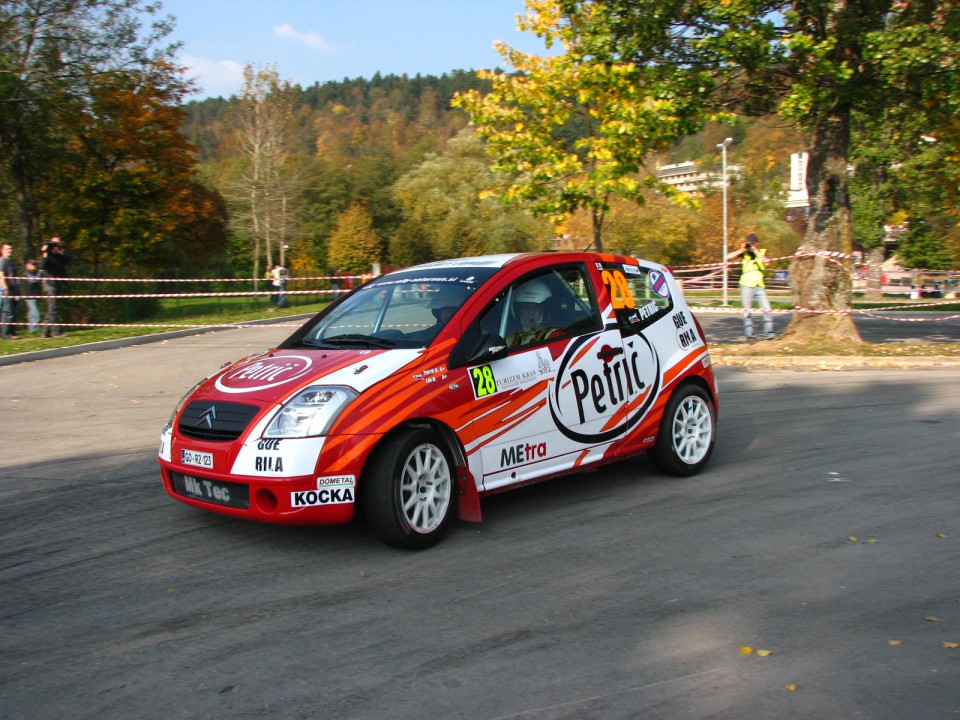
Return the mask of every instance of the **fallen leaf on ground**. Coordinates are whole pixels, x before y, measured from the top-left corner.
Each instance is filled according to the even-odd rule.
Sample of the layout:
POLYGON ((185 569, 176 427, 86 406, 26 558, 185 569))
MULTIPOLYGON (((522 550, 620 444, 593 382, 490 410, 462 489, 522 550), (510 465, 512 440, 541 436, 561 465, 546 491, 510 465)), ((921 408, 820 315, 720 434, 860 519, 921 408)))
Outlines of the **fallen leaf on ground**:
POLYGON ((751 647, 749 646, 742 646, 739 651, 743 654, 748 655, 752 654, 755 650, 751 647))
POLYGON ((939 618, 934 616, 927 615, 924 619, 928 622, 941 622, 943 621, 939 618))
POLYGON ((773 652, 769 650, 764 649, 760 649, 758 650, 757 651, 757 655, 761 657, 767 657, 773 654, 773 652))
POLYGON ((798 685, 794 683, 792 683, 785 686, 787 691, 792 692, 793 692, 797 691, 798 687, 798 685))
POLYGON ((888 644, 892 646, 900 646, 903 642, 899 640, 890 640, 889 639, 888 644))
POLYGON ((942 642, 942 646, 947 649, 960 649, 960 643, 954 642, 942 642))

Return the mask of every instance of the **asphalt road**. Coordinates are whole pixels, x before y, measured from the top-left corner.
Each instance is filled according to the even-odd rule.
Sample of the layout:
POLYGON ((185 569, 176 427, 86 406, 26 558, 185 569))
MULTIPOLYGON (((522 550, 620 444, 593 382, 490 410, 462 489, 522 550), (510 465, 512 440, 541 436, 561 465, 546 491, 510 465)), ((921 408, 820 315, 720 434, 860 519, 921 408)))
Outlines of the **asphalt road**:
POLYGON ((720 435, 713 461, 702 476, 680 480, 660 477, 644 459, 487 499, 482 525, 457 523, 441 545, 419 554, 381 546, 360 522, 333 528, 278 528, 222 518, 174 503, 161 490, 155 458, 159 430, 180 396, 204 373, 286 334, 277 328, 234 330, 0 368, 0 401, 3 411, 0 464, 0 718, 365 718, 557 719, 562 718, 724 719, 761 718, 920 720, 960 717, 960 651, 942 643, 960 643, 960 516, 957 491, 960 400, 960 369, 825 372, 719 368, 722 396, 720 435))

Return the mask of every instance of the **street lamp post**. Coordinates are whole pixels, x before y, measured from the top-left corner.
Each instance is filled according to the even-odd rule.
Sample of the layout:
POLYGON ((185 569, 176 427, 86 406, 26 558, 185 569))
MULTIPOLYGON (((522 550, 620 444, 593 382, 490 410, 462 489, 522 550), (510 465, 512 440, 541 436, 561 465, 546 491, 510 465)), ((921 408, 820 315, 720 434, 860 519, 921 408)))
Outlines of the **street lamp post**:
POLYGON ((727 147, 732 143, 733 139, 728 137, 721 143, 716 146, 722 151, 722 201, 723 243, 722 256, 723 260, 722 281, 723 285, 722 300, 723 307, 728 305, 728 267, 727 263, 728 247, 728 202, 727 191, 728 187, 727 172, 727 147))

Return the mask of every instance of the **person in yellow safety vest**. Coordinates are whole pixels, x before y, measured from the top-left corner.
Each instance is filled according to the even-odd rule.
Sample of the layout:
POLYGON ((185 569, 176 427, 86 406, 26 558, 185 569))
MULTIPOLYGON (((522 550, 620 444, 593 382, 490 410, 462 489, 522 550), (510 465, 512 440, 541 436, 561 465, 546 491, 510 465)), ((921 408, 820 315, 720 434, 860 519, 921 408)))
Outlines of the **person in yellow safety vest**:
POLYGON ((747 234, 746 240, 739 249, 728 254, 727 261, 741 258, 741 271, 739 286, 744 318, 744 332, 747 342, 754 342, 752 311, 755 302, 763 314, 763 338, 774 339, 771 306, 765 290, 764 277, 766 258, 766 250, 759 247, 759 241, 756 234, 747 234))

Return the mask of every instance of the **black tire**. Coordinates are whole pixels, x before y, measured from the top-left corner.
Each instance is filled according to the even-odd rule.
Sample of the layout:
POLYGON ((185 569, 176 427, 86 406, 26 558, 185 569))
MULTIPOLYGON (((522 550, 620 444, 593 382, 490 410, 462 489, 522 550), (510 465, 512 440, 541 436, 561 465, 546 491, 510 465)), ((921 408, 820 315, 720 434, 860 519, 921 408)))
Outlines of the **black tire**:
POLYGON ((438 541, 448 526, 455 512, 456 492, 456 474, 448 453, 433 431, 425 428, 409 428, 398 432, 384 440, 371 457, 363 474, 360 490, 360 498, 368 525, 381 540, 396 547, 416 549, 430 547, 438 541))
POLYGON ((699 472, 707 463, 712 453, 716 436, 716 411, 711 397, 707 391, 695 384, 686 384, 677 389, 668 402, 662 418, 656 443, 649 454, 653 463, 660 471, 677 476, 690 476, 699 472))

